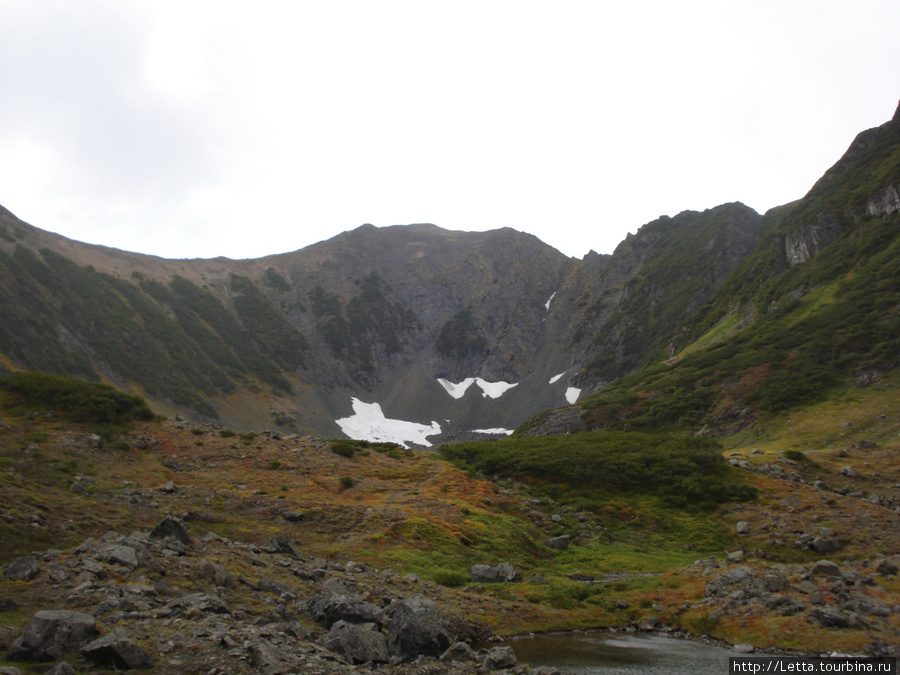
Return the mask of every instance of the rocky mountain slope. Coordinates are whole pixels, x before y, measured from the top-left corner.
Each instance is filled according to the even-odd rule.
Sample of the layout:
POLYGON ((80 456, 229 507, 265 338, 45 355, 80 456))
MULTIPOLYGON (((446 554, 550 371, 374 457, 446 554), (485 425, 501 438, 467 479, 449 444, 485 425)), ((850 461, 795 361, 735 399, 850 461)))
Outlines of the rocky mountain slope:
POLYGON ((872 378, 896 364, 896 263, 900 122, 896 119, 859 135, 843 158, 802 199, 761 216, 739 203, 657 219, 626 238, 612 254, 570 259, 531 236, 508 228, 483 233, 453 232, 429 224, 376 228, 368 224, 302 250, 254 260, 168 260, 78 243, 28 225, 5 210, 0 211, 0 372, 39 370, 105 381, 147 397, 158 411, 250 429, 274 428, 326 437, 352 436, 422 445, 505 434, 540 412, 576 402, 589 412, 587 426, 603 424, 644 399, 654 401, 654 419, 728 434, 768 409, 789 406, 849 376, 872 378), (618 394, 605 386, 646 366, 677 384, 642 379, 638 394, 618 394), (736 352, 742 356, 722 369, 714 365, 736 352), (702 378, 715 386, 693 387, 702 378))

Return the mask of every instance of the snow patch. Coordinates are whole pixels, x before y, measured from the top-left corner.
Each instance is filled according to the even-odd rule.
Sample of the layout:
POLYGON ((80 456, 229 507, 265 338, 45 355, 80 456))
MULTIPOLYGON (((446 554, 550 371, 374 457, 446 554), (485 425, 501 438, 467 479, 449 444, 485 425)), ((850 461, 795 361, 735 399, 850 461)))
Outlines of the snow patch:
POLYGON ((550 379, 548 384, 553 384, 562 378, 565 374, 565 372, 559 374, 554 376, 550 379))
POLYGON ((518 383, 494 382, 489 382, 480 378, 467 378, 456 385, 448 380, 438 377, 438 381, 451 396, 456 399, 462 398, 468 388, 473 384, 477 384, 482 390, 484 397, 488 398, 496 399, 503 395, 506 391, 514 387, 518 386, 518 383))
POLYGON ((573 387, 569 387, 566 391, 565 397, 569 404, 574 404, 578 399, 581 393, 581 389, 573 387))
POLYGON ((499 428, 493 428, 489 429, 472 429, 472 433, 490 434, 497 435, 510 435, 515 431, 499 428))
POLYGON ((352 396, 352 407, 354 415, 336 420, 339 427, 349 438, 357 440, 368 440, 378 442, 395 442, 407 449, 409 443, 431 448, 432 443, 427 440, 427 436, 441 434, 441 426, 435 421, 427 425, 402 420, 386 418, 379 403, 365 403, 352 396))
POLYGON ((465 393, 468 388, 475 382, 476 378, 468 378, 456 385, 448 380, 441 378, 437 380, 454 399, 460 399, 465 393))
POLYGON ((550 305, 556 294, 556 292, 554 292, 545 304, 545 307, 548 312, 550 308, 550 305))

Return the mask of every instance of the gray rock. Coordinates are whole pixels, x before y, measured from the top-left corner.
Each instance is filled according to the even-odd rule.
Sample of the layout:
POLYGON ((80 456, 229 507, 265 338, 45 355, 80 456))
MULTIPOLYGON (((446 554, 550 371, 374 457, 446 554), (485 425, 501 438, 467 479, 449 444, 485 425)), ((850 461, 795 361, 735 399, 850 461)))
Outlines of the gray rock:
POLYGON ((506 646, 501 647, 496 647, 489 649, 483 663, 484 667, 489 670, 499 670, 511 668, 517 665, 517 658, 512 647, 506 646))
POLYGON ((546 541, 546 545, 551 548, 559 550, 567 550, 571 537, 568 535, 562 535, 557 537, 552 538, 546 541))
POLYGON ((836 551, 840 548, 840 543, 836 538, 832 537, 821 536, 815 538, 812 543, 812 548, 819 553, 828 553, 836 551))
POLYGON ((742 654, 746 654, 753 653, 756 649, 750 644, 745 643, 743 644, 734 645, 731 650, 737 653, 742 654))
POLYGON ((173 494, 177 492, 177 487, 173 481, 169 481, 159 489, 162 492, 168 494, 173 494))
POLYGON ((457 641, 451 631, 447 617, 440 611, 434 602, 419 596, 399 601, 393 611, 391 625, 387 640, 390 653, 402 660, 411 660, 421 655, 438 657, 457 641))
POLYGON ((44 675, 76 675, 75 669, 70 665, 67 662, 63 661, 44 673, 44 675))
POLYGON ((511 564, 505 562, 497 565, 476 565, 471 568, 472 583, 502 583, 519 581, 521 577, 519 573, 511 564))
POLYGON ((269 593, 273 593, 280 596, 287 594, 295 596, 293 589, 289 586, 283 583, 269 579, 260 579, 256 587, 261 591, 269 593))
POLYGON ((741 534, 748 534, 750 530, 750 524, 746 521, 740 521, 736 524, 735 529, 736 533, 741 534))
POLYGON ((464 663, 469 662, 478 662, 478 654, 465 642, 457 642, 449 648, 443 653, 439 657, 441 661, 455 661, 464 663))
POLYGON ((883 576, 896 576, 900 570, 897 563, 890 559, 885 558, 885 559, 880 560, 876 567, 876 572, 883 576))
POLYGON ((129 546, 121 545, 106 548, 99 552, 100 559, 105 562, 136 567, 138 563, 137 553, 135 549, 129 546))
POLYGON ((9 658, 14 661, 21 660, 53 661, 58 660, 71 653, 77 652, 88 642, 94 638, 96 631, 94 618, 84 613, 65 610, 45 610, 36 612, 23 634, 14 642, 9 652, 9 658))
POLYGON ((811 576, 840 577, 841 573, 840 567, 835 563, 831 561, 822 559, 812 564, 809 569, 809 573, 811 576))
POLYGON ((739 550, 728 553, 726 556, 726 563, 738 564, 744 562, 744 553, 742 550, 739 550))
POLYGON ((33 556, 21 556, 12 561, 7 567, 5 571, 6 578, 13 581, 30 581, 38 574, 40 570, 37 558, 33 556))
POLYGON ((826 628, 833 628, 837 629, 849 627, 850 623, 848 616, 842 611, 824 607, 820 607, 810 611, 807 619, 811 622, 815 622, 826 628))
POLYGON ((0 675, 22 675, 21 670, 13 666, 0 666, 0 675))
POLYGON ((295 523, 305 521, 307 517, 306 513, 297 511, 288 511, 283 513, 282 514, 282 518, 287 521, 295 523))
POLYGON ((118 628, 113 631, 81 647, 81 653, 89 663, 102 667, 110 667, 120 670, 127 670, 148 668, 152 666, 154 662, 152 655, 137 645, 122 628, 118 628))
POLYGON ((342 620, 334 623, 328 633, 318 642, 323 646, 332 651, 343 654, 350 664, 373 663, 387 663, 390 659, 386 637, 378 631, 376 624, 352 624, 342 620))
POLYGON ((272 554, 286 554, 298 558, 302 557, 299 552, 290 541, 285 537, 278 535, 273 537, 265 544, 261 547, 263 551, 272 554))
POLYGON ((551 666, 540 666, 532 669, 530 675, 560 675, 560 671, 556 668, 551 666))
POLYGON ((351 594, 343 584, 337 579, 330 579, 323 586, 322 591, 307 603, 307 612, 319 623, 329 630, 337 621, 345 621, 351 623, 375 623, 381 625, 384 621, 383 612, 381 608, 362 599, 359 595, 351 594))
POLYGON ((169 516, 156 525, 149 535, 151 538, 160 539, 172 538, 184 545, 190 547, 192 543, 191 537, 183 521, 179 518, 169 516))
POLYGON ((251 665, 260 675, 286 675, 287 673, 300 672, 294 659, 280 649, 267 642, 260 640, 249 645, 248 649, 251 665))

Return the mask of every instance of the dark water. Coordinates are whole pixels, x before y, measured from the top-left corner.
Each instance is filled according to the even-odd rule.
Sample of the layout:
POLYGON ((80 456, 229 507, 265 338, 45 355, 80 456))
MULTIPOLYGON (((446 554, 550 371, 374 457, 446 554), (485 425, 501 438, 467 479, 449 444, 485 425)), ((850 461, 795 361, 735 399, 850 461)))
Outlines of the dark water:
POLYGON ((584 633, 541 636, 505 643, 513 647, 520 663, 534 666, 545 665, 557 667, 563 675, 611 675, 616 674, 641 675, 720 675, 728 672, 729 658, 740 655, 721 648, 687 640, 651 634, 584 633))

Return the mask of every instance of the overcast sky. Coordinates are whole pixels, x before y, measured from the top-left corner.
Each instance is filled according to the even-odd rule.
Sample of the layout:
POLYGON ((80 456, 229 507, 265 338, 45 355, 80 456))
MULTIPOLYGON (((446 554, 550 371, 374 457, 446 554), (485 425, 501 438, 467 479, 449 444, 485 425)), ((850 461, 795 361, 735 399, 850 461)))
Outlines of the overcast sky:
POLYGON ((585 1, 476 0, 229 2, 143 0, 0 0, 0 203, 33 225, 82 241, 169 257, 255 257, 298 249, 366 223, 382 226, 427 221, 455 231, 511 227, 533 234, 570 256, 610 251, 629 233, 659 216, 739 200, 761 212, 802 196, 860 132, 891 119, 900 97, 900 4, 897 0, 585 1))

